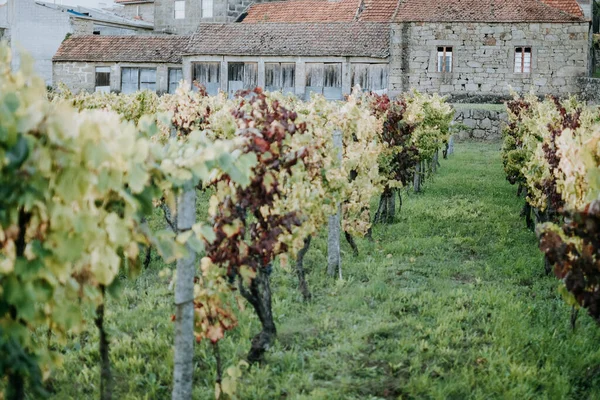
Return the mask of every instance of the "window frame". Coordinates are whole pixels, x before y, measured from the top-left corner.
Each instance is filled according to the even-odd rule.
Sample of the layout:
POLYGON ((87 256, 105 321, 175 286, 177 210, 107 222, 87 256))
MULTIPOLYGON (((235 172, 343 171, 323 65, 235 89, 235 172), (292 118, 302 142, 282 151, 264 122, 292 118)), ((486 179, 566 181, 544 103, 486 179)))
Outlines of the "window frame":
POLYGON ((110 82, 111 68, 108 66, 96 66, 95 69, 94 92, 110 92, 110 82), (99 85, 98 73, 99 74, 107 74, 105 85, 99 85), (101 70, 103 71, 98 71, 101 70))
POLYGON ((269 91, 280 91, 286 93, 291 91, 295 91, 296 81, 297 75, 297 66, 295 62, 265 62, 265 89, 269 91), (284 86, 285 81, 284 76, 286 72, 286 66, 288 69, 292 67, 293 71, 291 73, 291 86, 284 86), (269 85, 269 75, 271 71, 273 74, 273 81, 269 85), (269 71, 269 66, 273 66, 273 70, 269 71))
POLYGON ((145 90, 149 90, 155 92, 156 92, 157 86, 157 69, 155 68, 140 67, 139 70, 139 78, 138 87, 140 91, 145 90), (143 81, 143 72, 148 72, 148 71, 152 72, 154 77, 152 82, 152 80, 143 81), (142 90, 142 85, 153 85, 153 88, 144 87, 142 90))
MULTIPOLYGON (((156 92, 157 88, 157 68, 147 67, 130 67, 126 66, 121 68, 120 74, 121 80, 121 92, 126 94, 133 93, 144 90, 148 90, 156 92), (136 85, 136 89, 132 92, 127 91, 126 93, 123 89, 123 79, 124 73, 129 71, 136 71, 136 76, 137 80, 136 85), (142 82, 142 71, 152 71, 154 74, 154 81, 146 81, 142 82), (154 85, 153 88, 148 88, 146 87, 142 89, 142 84, 149 85, 154 85)), ((132 83, 128 81, 127 85, 132 85, 132 83)))
POLYGON ((168 84, 167 92, 170 94, 174 94, 177 90, 179 88, 179 84, 183 79, 183 69, 180 67, 169 67, 167 72, 168 84), (178 71, 178 76, 179 74, 182 78, 176 81, 177 82, 172 81, 172 75, 171 77, 172 72, 175 72, 178 71))
POLYGON ((202 18, 213 18, 214 16, 214 0, 202 0, 201 5, 201 12, 202 18), (208 9, 211 12, 207 12, 208 9))
POLYGON ((445 45, 443 46, 437 46, 436 57, 436 73, 448 74, 453 72, 454 56, 454 46, 445 45), (449 64, 447 64, 448 53, 450 60, 449 64), (440 66, 440 52, 441 54, 441 58, 442 62, 440 66))
POLYGON ((183 19, 185 19, 186 4, 186 0, 175 0, 174 3, 174 19, 178 20, 183 19), (183 7, 179 8, 178 10, 178 5, 183 7))
POLYGON ((362 63, 359 62, 355 63, 351 63, 350 73, 351 77, 351 88, 357 87, 355 85, 360 85, 362 92, 380 92, 388 89, 389 85, 389 64, 383 63, 367 63, 369 62, 362 63), (377 79, 375 73, 379 72, 380 75, 377 79), (377 87, 373 84, 376 82, 378 83, 377 87))
POLYGON ((340 100, 343 98, 342 87, 342 82, 344 70, 343 66, 341 62, 320 62, 308 63, 305 64, 305 98, 309 100, 311 92, 321 94, 328 100, 340 100), (338 73, 328 76, 332 70, 338 73), (317 74, 313 75, 317 70, 317 74))
POLYGON ((517 75, 528 75, 532 73, 533 65, 533 50, 532 46, 515 46, 513 54, 513 66, 512 64, 513 73, 517 75), (526 70, 525 55, 529 54, 528 70, 526 70), (517 61, 520 61, 520 70, 517 69, 517 61))
POLYGON ((193 61, 192 64, 191 79, 192 77, 192 89, 197 91, 197 87, 193 84, 196 82, 201 85, 205 88, 208 94, 213 95, 217 95, 221 87, 222 69, 222 65, 220 61, 193 61), (199 80, 198 74, 199 70, 202 65, 204 65, 207 80, 206 82, 199 80), (211 67, 216 67, 214 77, 211 73, 211 67))

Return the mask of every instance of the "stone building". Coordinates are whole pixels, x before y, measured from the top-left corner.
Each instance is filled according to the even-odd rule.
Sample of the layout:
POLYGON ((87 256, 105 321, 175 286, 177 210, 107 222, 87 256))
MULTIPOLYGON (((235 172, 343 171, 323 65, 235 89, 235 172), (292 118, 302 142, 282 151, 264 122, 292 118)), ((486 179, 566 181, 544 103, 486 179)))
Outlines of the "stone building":
MULTIPOLYGON (((540 1, 507 0, 469 1, 471 8, 453 7, 440 8, 438 0, 405 0, 399 6, 392 20, 392 42, 390 62, 390 92, 404 91, 413 87, 423 91, 440 93, 461 100, 479 102, 508 97, 510 88, 520 92, 532 90, 536 93, 564 95, 579 92, 577 77, 588 76, 590 53, 590 24, 575 1, 544 0, 540 1)), ((462 3, 459 1, 446 1, 450 3, 462 3)))
POLYGON ((183 36, 166 35, 156 36, 109 36, 87 35, 89 36, 73 37, 65 40, 54 57, 53 77, 55 82, 60 82, 75 90, 96 91, 109 91, 130 93, 140 90, 151 90, 159 93, 174 92, 182 79, 182 53, 190 38, 183 36))
POLYGON ((188 82, 196 81, 205 86, 211 94, 219 90, 232 94, 239 90, 260 86, 272 91, 277 90, 292 93, 305 99, 312 93, 319 93, 330 99, 341 99, 344 93, 349 93, 353 85, 360 83, 372 90, 386 90, 388 86, 389 29, 385 24, 356 22, 344 23, 260 24, 203 24, 191 38, 184 52, 183 61, 184 76, 188 82))
MULTIPOLYGON (((589 75, 591 47, 590 23, 576 0, 295 0, 246 4, 246 0, 214 0, 192 1, 154 0, 155 32, 191 33, 189 37, 181 37, 186 43, 182 48, 182 72, 187 81, 197 80, 213 92, 220 90, 228 92, 255 85, 305 96, 316 91, 330 98, 340 98, 358 83, 366 90, 387 91, 393 94, 413 88, 427 92, 437 92, 465 102, 497 101, 508 97, 511 89, 522 92, 533 90, 540 94, 551 93, 561 95, 580 93, 579 79, 589 75)), ((61 79, 63 59, 55 58, 55 79, 61 79)), ((69 39, 87 43, 88 38, 69 39)))
POLYGON ((198 28, 199 24, 206 23, 220 23, 233 22, 243 16, 247 9, 254 4, 271 1, 269 0, 154 0, 154 12, 155 30, 159 33, 164 33, 184 35, 192 34, 198 28))
POLYGON ((20 64, 19 52, 24 51, 34 58, 36 72, 43 77, 48 85, 52 85, 52 58, 62 42, 69 34, 85 34, 108 35, 113 34, 130 35, 152 32, 152 24, 147 22, 130 20, 105 11, 80 7, 71 7, 31 0, 8 0, 0 9, 0 28, 4 39, 8 40, 15 56, 13 60, 13 68, 18 68, 20 64))

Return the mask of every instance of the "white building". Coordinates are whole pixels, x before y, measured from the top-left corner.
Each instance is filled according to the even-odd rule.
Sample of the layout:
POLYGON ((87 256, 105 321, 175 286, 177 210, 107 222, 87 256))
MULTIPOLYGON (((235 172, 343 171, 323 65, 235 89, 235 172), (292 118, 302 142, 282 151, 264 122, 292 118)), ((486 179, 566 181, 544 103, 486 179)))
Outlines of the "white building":
POLYGON ((60 5, 32 0, 0 0, 0 38, 9 41, 13 54, 13 68, 17 69, 20 65, 20 54, 27 53, 34 59, 36 72, 43 77, 48 85, 52 85, 52 58, 65 38, 72 34, 119 35, 133 35, 147 33, 152 33, 153 27, 152 23, 128 19, 103 10, 81 7, 60 5))

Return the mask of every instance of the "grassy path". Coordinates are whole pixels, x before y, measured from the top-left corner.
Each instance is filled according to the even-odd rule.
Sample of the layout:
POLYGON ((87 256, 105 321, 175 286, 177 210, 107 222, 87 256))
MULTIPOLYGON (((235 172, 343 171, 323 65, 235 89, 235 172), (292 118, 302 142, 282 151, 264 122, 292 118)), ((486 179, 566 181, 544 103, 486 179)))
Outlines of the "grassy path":
MULTIPOLYGON (((354 259, 348 246, 344 246, 344 282, 332 282, 326 278, 326 244, 323 236, 316 240, 305 260, 315 301, 308 305, 301 303, 294 274, 278 270, 274 275, 274 310, 279 330, 278 340, 265 365, 246 371, 238 383, 239 399, 535 399, 600 399, 600 329, 585 315, 580 316, 576 332, 570 331, 570 309, 557 294, 558 281, 545 275, 533 232, 528 232, 519 216, 521 203, 503 176, 498 144, 458 144, 456 154, 442 162, 442 168, 422 194, 405 196, 403 208, 395 225, 374 228, 375 243, 359 240, 361 255, 354 259)), ((120 297, 109 304, 109 320, 113 342, 113 363, 117 379, 116 398, 122 399, 166 399, 170 396, 172 327, 169 318, 172 298, 165 280, 156 273, 165 266, 155 265, 134 283, 126 283, 120 297)), ((90 328, 89 339, 73 341, 66 352, 65 369, 53 382, 56 398, 85 398, 98 391, 96 333, 90 328)), ((240 326, 221 346, 228 366, 242 359, 259 324, 249 309, 240 316, 240 326)), ((214 362, 207 344, 197 345, 196 399, 213 399, 214 362)))

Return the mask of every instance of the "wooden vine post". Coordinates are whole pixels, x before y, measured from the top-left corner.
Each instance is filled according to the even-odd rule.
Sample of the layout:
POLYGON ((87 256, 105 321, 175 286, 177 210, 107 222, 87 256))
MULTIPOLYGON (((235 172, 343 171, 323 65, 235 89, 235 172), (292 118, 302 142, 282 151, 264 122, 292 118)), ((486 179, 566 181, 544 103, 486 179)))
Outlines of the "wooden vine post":
MULTIPOLYGON (((329 276, 334 277, 337 269, 339 272, 339 278, 342 279, 340 242, 341 238, 341 205, 337 204, 337 213, 329 217, 328 226, 328 269, 327 271, 329 276)), ((333 141, 334 147, 338 149, 338 159, 341 164, 343 150, 342 133, 339 131, 335 131, 333 135, 333 141)))
MULTIPOLYGON (((175 302, 176 309, 175 324, 174 374, 172 400, 192 400, 192 395, 194 340, 194 285, 196 253, 186 244, 187 255, 177 261, 176 273, 175 302)), ((179 196, 177 204, 177 229, 178 233, 190 230, 195 222, 196 218, 196 189, 191 185, 179 196)))

